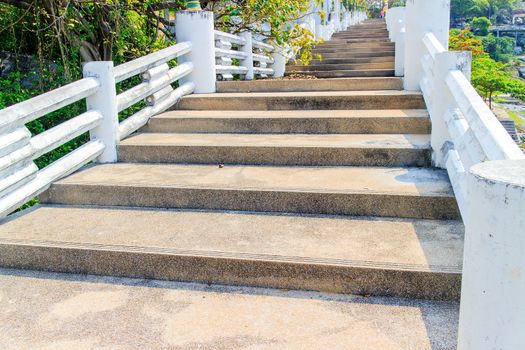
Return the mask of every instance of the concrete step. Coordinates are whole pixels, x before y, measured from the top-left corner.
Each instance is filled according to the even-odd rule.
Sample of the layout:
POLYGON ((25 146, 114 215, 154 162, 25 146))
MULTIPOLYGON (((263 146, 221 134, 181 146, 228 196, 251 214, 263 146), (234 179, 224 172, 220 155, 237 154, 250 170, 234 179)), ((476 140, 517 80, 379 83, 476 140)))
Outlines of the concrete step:
POLYGON ((121 142, 119 146, 119 160, 123 162, 138 163, 226 164, 289 166, 396 166, 421 167, 430 166, 430 135, 368 135, 352 134, 348 135, 260 134, 213 134, 139 133, 121 142))
POLYGON ((458 300, 460 293, 463 237, 463 227, 459 221, 417 220, 264 214, 240 212, 155 210, 116 208, 60 207, 42 206, 17 216, 0 227, 0 266, 38 270, 183 281, 289 289, 309 290, 336 293, 446 300, 458 300))
POLYGON ((286 66, 286 72, 301 71, 327 71, 350 70, 390 70, 395 69, 395 62, 383 62, 381 63, 371 63, 349 64, 331 64, 327 63, 323 64, 313 64, 305 66, 306 65, 290 65, 286 66))
POLYGON ((377 51, 378 52, 389 52, 395 55, 395 51, 393 49, 385 48, 376 50, 372 49, 362 48, 354 48, 356 49, 348 48, 334 48, 336 49, 328 48, 324 48, 320 49, 312 49, 312 54, 316 55, 317 54, 332 54, 337 53, 346 54, 350 56, 355 53, 356 54, 372 54, 377 51))
MULTIPOLYGON (((393 54, 392 56, 376 57, 357 57, 337 58, 332 58, 332 59, 324 57, 321 59, 313 59, 310 63, 311 65, 328 64, 355 64, 378 63, 382 63, 386 62, 395 63, 395 57, 393 54)), ((300 62, 296 62, 291 59, 290 64, 303 64, 300 62)))
POLYGON ((315 59, 320 59, 315 55, 321 55, 322 60, 331 59, 338 59, 359 58, 363 58, 384 57, 388 57, 395 58, 395 52, 391 51, 380 51, 360 52, 355 50, 351 52, 334 52, 321 54, 317 52, 314 56, 315 59))
POLYGON ((53 184, 47 192, 41 196, 42 203, 76 205, 101 205, 134 206, 160 208, 180 208, 302 213, 375 216, 429 219, 459 219, 459 212, 446 171, 422 168, 331 167, 291 167, 192 165, 160 164, 138 164, 118 163, 113 164, 90 166, 53 184))
POLYGON ((352 49, 365 48, 373 50, 382 48, 395 49, 395 43, 389 42, 379 42, 371 41, 354 43, 356 42, 350 42, 350 43, 346 40, 332 40, 334 41, 329 41, 315 46, 314 49, 331 48, 347 48, 352 49))
POLYGON ((181 110, 325 110, 376 109, 427 109, 421 93, 417 92, 387 90, 385 91, 373 91, 301 92, 257 93, 230 93, 194 94, 185 97, 171 109, 181 110))
POLYGON ((329 41, 327 41, 322 44, 328 44, 333 42, 336 43, 353 43, 372 42, 390 42, 390 38, 367 38, 347 39, 341 39, 333 38, 329 41))
POLYGON ((144 132, 159 133, 243 133, 252 134, 256 133, 277 134, 414 134, 430 134, 430 119, 426 110, 329 110, 320 110, 318 111, 171 111, 151 118, 147 126, 140 130, 144 132))
POLYGON ((347 78, 325 79, 318 79, 313 84, 311 79, 291 79, 287 80, 273 79, 245 81, 227 81, 217 82, 217 92, 221 93, 266 92, 302 92, 325 91, 357 91, 364 90, 368 91, 381 90, 403 90, 403 82, 401 78, 393 77, 373 77, 371 78, 347 78))
POLYGON ((332 37, 332 39, 338 39, 347 37, 352 36, 363 38, 372 37, 377 37, 379 36, 388 38, 389 34, 389 32, 385 29, 356 29, 352 30, 349 30, 345 32, 343 32, 335 33, 332 37))
POLYGON ((309 75, 314 76, 321 79, 328 78, 337 78, 360 77, 391 77, 395 76, 395 69, 364 69, 362 70, 315 70, 293 71, 286 71, 284 76, 295 75, 297 74, 302 75, 309 75))
POLYGON ((83 349, 95 348, 128 349, 247 349, 270 350, 277 349, 388 350, 450 350, 456 348, 459 303, 452 301, 430 301, 400 298, 347 296, 315 292, 290 291, 138 279, 93 276, 0 269, 0 307, 3 316, 0 343, 15 349, 83 349))
POLYGON ((367 32, 355 31, 356 32, 352 32, 336 34, 333 37, 334 40, 343 39, 358 39, 377 38, 381 38, 385 39, 389 38, 389 33, 386 31, 367 32))

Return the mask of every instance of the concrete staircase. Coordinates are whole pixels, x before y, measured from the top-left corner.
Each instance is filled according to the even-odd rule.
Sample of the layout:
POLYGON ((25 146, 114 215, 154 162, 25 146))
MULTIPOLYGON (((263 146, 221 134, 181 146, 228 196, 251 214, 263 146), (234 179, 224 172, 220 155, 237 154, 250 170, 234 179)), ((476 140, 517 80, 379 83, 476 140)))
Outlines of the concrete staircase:
POLYGON ((394 76, 395 64, 395 44, 390 42, 385 22, 381 20, 370 20, 359 25, 351 27, 346 31, 336 33, 330 41, 319 44, 312 51, 315 59, 307 66, 302 65, 298 62, 288 65, 286 75, 305 75, 320 78, 365 77, 381 77, 394 76))
MULTIPOLYGON (((41 198, 43 205, 14 216, 0 226, 0 266, 70 273, 94 274, 363 295, 447 301, 435 309, 449 335, 418 344, 414 349, 452 349, 455 343, 456 303, 460 295, 463 231, 458 209, 446 172, 431 167, 429 139, 430 123, 423 99, 420 93, 402 91, 402 79, 393 77, 393 56, 383 21, 370 21, 340 34, 318 48, 325 54, 337 46, 329 60, 300 71, 329 79, 309 80, 266 80, 247 82, 218 82, 218 94, 187 96, 170 111, 153 118, 141 131, 120 143, 120 164, 91 165, 54 184, 41 198), (349 53, 362 52, 363 62, 350 64, 349 53), (376 63, 366 63, 379 48, 386 54, 376 63), (341 76, 366 78, 332 78, 341 76)), ((404 326, 412 328, 414 320, 404 326)))

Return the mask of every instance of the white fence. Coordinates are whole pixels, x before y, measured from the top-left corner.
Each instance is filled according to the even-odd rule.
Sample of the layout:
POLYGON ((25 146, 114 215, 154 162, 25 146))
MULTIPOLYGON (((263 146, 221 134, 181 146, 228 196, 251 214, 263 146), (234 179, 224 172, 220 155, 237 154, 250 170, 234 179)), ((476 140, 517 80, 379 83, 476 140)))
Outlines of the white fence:
POLYGON ((458 349, 463 350, 520 349, 525 343, 525 302, 523 298, 525 290, 525 157, 523 153, 470 83, 471 56, 469 52, 448 52, 448 41, 450 10, 450 0, 407 0, 407 7, 391 10, 388 15, 387 25, 396 44, 396 74, 404 77, 405 90, 421 90, 426 102, 432 122, 431 141, 434 165, 447 169, 465 225, 465 241, 458 349))
MULTIPOLYGON (((217 60, 216 69, 218 80, 232 80, 234 74, 239 74, 243 80, 251 80, 257 77, 264 78, 275 75, 275 70, 268 67, 268 64, 273 65, 275 61, 271 55, 275 50, 274 46, 258 41, 254 40, 251 32, 244 32, 239 35, 236 35, 215 30, 215 40, 216 46, 215 51, 217 60), (240 63, 236 65, 232 63, 234 58, 240 63)), ((278 71, 284 72, 284 67, 277 67, 278 71)), ((279 64, 283 65, 286 61, 278 60, 279 64)))
POLYGON ((112 162, 117 161, 117 142, 147 123, 150 117, 168 108, 183 96, 192 92, 195 86, 190 81, 173 90, 171 84, 190 73, 193 68, 192 63, 184 63, 170 69, 167 62, 190 52, 192 47, 191 43, 181 43, 114 68, 112 62, 91 62, 84 67, 85 78, 52 91, 38 96, 0 111, 0 216, 5 216, 48 188, 52 182, 71 173, 91 161, 112 162), (86 98, 88 108, 86 112, 42 133, 32 137, 25 124, 72 104, 86 98), (90 132, 91 141, 39 171, 33 160, 61 146, 86 132, 90 132), (117 96, 115 84, 137 75, 141 75, 144 82, 117 96), (117 113, 145 99, 149 105, 119 124, 117 113))

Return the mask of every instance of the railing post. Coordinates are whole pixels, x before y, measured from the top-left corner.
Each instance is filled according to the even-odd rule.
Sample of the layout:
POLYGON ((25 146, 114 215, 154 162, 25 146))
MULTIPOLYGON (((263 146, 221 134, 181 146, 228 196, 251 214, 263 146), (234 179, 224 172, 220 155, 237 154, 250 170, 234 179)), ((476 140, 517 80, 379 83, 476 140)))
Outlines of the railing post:
POLYGON ((387 25, 389 32, 389 36, 391 40, 395 43, 395 76, 401 77, 405 75, 405 71, 404 67, 405 61, 405 19, 406 11, 405 7, 395 7, 390 9, 387 13, 387 25))
POLYGON ((240 61, 240 65, 247 68, 247 72, 245 76, 245 80, 254 80, 254 72, 253 49, 253 42, 252 33, 249 31, 244 31, 238 35, 244 39, 246 43, 241 47, 240 51, 246 54, 246 58, 240 61))
POLYGON ((214 19, 213 12, 207 11, 180 11, 176 13, 176 36, 178 42, 192 42, 192 52, 179 58, 179 63, 188 62, 192 62, 194 67, 192 73, 182 79, 180 83, 191 82, 195 83, 195 89, 194 93, 198 94, 207 93, 214 93, 216 90, 216 71, 214 27, 214 19))
POLYGON ((432 123, 431 139, 432 153, 432 158, 434 166, 442 168, 446 168, 446 157, 448 150, 445 143, 450 140, 448 129, 444 117, 452 102, 453 98, 452 94, 446 83, 445 79, 451 70, 460 70, 468 78, 470 78, 471 70, 471 52, 463 51, 448 51, 436 54, 433 69, 433 79, 430 83, 431 87, 432 102, 429 106, 429 111, 432 123))
POLYGON ((472 167, 467 180, 469 225, 466 226, 458 343, 458 350, 522 349, 525 342, 525 231, 525 160, 507 160, 481 163, 472 167))
POLYGON ((99 62, 90 62, 84 65, 83 72, 84 77, 92 77, 97 79, 100 83, 100 87, 97 92, 86 99, 88 110, 97 110, 102 114, 103 118, 102 123, 90 132, 90 136, 91 140, 101 140, 105 146, 103 153, 96 159, 100 163, 112 163, 116 162, 118 158, 117 147, 120 140, 116 88, 114 72, 114 66, 112 61, 106 62, 99 62))
POLYGON ((405 44, 406 32, 404 27, 400 29, 400 30, 396 37, 395 46, 395 77, 401 77, 405 76, 405 44))
POLYGON ((274 70, 274 78, 283 77, 285 73, 286 67, 286 60, 287 60, 286 56, 285 51, 282 47, 274 45, 274 49, 271 54, 272 58, 273 58, 274 62, 271 66, 274 70))
POLYGON ((404 85, 406 90, 416 91, 420 90, 420 82, 423 75, 421 60, 425 52, 425 49, 422 40, 427 32, 432 32, 445 48, 448 48, 450 17, 450 0, 407 0, 406 7, 406 23, 405 46, 405 76, 404 85))

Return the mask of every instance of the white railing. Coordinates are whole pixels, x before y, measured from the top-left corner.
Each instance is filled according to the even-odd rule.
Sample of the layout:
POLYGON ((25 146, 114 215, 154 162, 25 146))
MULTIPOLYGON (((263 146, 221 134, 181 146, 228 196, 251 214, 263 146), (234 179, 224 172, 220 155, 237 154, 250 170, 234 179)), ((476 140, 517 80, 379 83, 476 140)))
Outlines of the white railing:
POLYGON ((267 78, 268 76, 272 76, 276 73, 273 68, 267 67, 274 64, 274 60, 271 55, 275 50, 273 46, 257 40, 253 40, 252 43, 254 53, 252 54, 253 60, 254 70, 254 74, 262 78, 267 78))
POLYGON ((423 43, 426 53, 421 59, 423 74, 420 85, 431 116, 433 125, 432 136, 432 141, 434 148, 434 160, 443 164, 448 172, 465 222, 471 219, 468 215, 467 172, 472 166, 487 161, 525 159, 523 153, 470 83, 469 79, 470 61, 470 55, 459 52, 448 52, 432 32, 427 32, 423 38, 423 43))
POLYGON ((405 25, 405 7, 395 7, 388 10, 386 17, 386 22, 390 40, 395 43, 395 76, 404 76, 405 54, 405 34, 406 30, 405 25))
MULTIPOLYGON (((273 65, 275 61, 271 54, 274 50, 273 46, 262 42, 254 40, 251 32, 243 32, 237 35, 215 30, 215 40, 216 72, 219 80, 233 80, 233 74, 239 74, 243 80, 251 80, 257 77, 264 78, 275 75, 275 71, 272 67, 268 67, 268 64, 273 65), (235 66, 232 59, 237 59, 239 63, 235 66)), ((281 59, 278 63, 286 64, 281 59)), ((284 69, 279 70, 284 71, 284 69)))
POLYGON ((188 42, 184 42, 119 66, 115 70, 115 80, 119 81, 141 74, 142 83, 116 96, 117 106, 117 111, 120 112, 141 101, 146 101, 147 107, 142 109, 119 124, 119 140, 123 139, 146 124, 151 117, 169 108, 184 96, 192 93, 195 87, 192 82, 183 83, 176 89, 172 89, 172 84, 187 76, 193 72, 193 63, 189 62, 182 63, 170 69, 168 62, 190 52, 192 45, 188 42))
POLYGON ((150 117, 170 107, 183 96, 192 92, 194 87, 190 81, 174 90, 170 85, 193 71, 192 63, 185 63, 170 69, 167 63, 172 60, 191 51, 191 43, 181 43, 114 68, 111 62, 92 62, 86 65, 84 70, 85 78, 57 89, 4 109, 0 111, 0 216, 5 216, 49 188, 50 184, 92 161, 116 161, 116 143, 148 122, 150 117), (33 137, 25 125, 39 118, 83 99, 87 99, 88 111, 33 137), (82 146, 39 171, 33 160, 52 151, 86 132, 90 132, 91 140, 82 146), (140 74, 144 82, 116 96, 115 83, 140 74), (118 113, 144 99, 149 105, 118 125, 118 113))
POLYGON ((218 80, 233 80, 233 74, 237 74, 242 75, 245 79, 248 74, 249 76, 247 79, 253 79, 253 72, 249 72, 248 68, 249 54, 249 38, 246 39, 240 36, 216 30, 215 31, 215 41, 216 47, 215 51, 217 62, 216 68, 218 80), (239 60, 240 64, 235 65, 232 63, 234 58, 235 59, 239 60))
MULTIPOLYGON (((397 38, 404 51, 404 85, 406 90, 421 90, 427 104, 432 123, 431 142, 434 166, 447 169, 465 226, 465 237, 458 345, 460 350, 519 349, 525 342, 525 333, 521 331, 525 322, 525 301, 522 297, 525 293, 525 253, 525 156, 471 84, 470 79, 471 52, 448 52, 448 44, 450 13, 450 0, 408 0, 406 9, 397 10, 403 13, 401 34, 397 38)), ((394 14, 388 22, 390 30, 395 30, 396 22, 394 14)))

